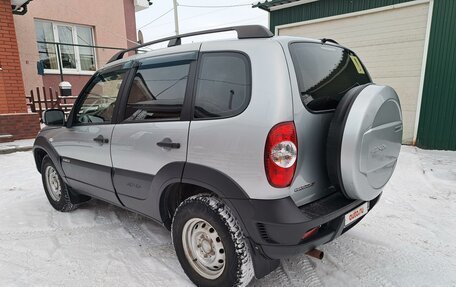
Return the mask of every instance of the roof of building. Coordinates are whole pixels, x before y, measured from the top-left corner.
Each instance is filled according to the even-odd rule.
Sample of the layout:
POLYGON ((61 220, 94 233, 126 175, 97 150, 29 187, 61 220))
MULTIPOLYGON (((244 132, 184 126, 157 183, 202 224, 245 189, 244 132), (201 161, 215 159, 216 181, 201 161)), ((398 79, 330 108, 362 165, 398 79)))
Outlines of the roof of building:
POLYGON ((281 6, 285 6, 283 8, 299 5, 308 3, 313 2, 319 0, 273 0, 269 1, 267 0, 263 3, 259 2, 251 7, 255 8, 259 8, 269 12, 272 10, 276 10, 273 8, 277 8, 281 6))

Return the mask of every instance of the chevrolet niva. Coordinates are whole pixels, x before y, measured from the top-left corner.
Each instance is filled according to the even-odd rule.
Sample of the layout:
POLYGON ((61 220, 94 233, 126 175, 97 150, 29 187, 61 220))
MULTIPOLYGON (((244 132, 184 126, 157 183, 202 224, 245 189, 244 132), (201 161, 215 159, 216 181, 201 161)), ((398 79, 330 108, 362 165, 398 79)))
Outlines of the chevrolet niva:
POLYGON ((43 116, 47 126, 38 134, 34 146, 35 165, 41 174, 46 195, 51 205, 59 211, 68 212, 91 198, 96 198, 143 215, 160 223, 170 230, 177 257, 188 277, 198 286, 245 286, 255 277, 263 277, 279 266, 279 259, 301 252, 307 252, 336 238, 358 223, 375 205, 394 170, 401 146, 402 132, 402 116, 398 96, 391 87, 374 84, 365 66, 354 52, 330 39, 317 40, 297 37, 274 36, 263 26, 239 26, 174 36, 148 43, 117 53, 105 67, 96 72, 83 89, 66 120, 63 110, 47 110, 43 116), (181 44, 181 37, 236 30, 238 39, 181 44), (123 58, 125 54, 162 41, 169 41, 168 47, 123 58))

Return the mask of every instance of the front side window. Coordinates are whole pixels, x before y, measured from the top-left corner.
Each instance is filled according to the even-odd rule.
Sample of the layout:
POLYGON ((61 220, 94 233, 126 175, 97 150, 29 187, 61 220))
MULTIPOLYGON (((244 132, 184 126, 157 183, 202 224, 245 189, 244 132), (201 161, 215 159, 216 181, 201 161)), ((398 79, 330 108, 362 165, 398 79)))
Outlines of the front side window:
POLYGON ((95 52, 93 47, 86 47, 72 46, 75 44, 81 45, 94 46, 93 35, 93 28, 88 26, 75 25, 39 20, 35 20, 35 29, 39 56, 46 72, 59 72, 59 65, 58 57, 60 56, 63 72, 90 72, 96 70, 96 65, 95 52), (54 42, 70 45, 60 45, 60 55, 57 54, 57 45, 47 43, 54 42))
POLYGON ((126 70, 114 71, 116 72, 101 73, 94 78, 84 94, 82 103, 76 111, 75 114, 75 124, 102 124, 111 123, 115 106, 121 85, 125 77, 126 70))
POLYGON ((179 120, 184 100, 190 64, 176 62, 165 64, 156 64, 150 65, 144 64, 140 66, 136 74, 131 87, 125 112, 125 121, 169 120, 179 120))
POLYGON ((218 52, 216 53, 207 53, 202 55, 197 81, 196 97, 195 102, 194 118, 200 119, 203 118, 212 118, 227 117, 236 115, 243 111, 248 104, 250 99, 251 85, 251 80, 249 64, 247 57, 242 54, 233 52, 218 52))

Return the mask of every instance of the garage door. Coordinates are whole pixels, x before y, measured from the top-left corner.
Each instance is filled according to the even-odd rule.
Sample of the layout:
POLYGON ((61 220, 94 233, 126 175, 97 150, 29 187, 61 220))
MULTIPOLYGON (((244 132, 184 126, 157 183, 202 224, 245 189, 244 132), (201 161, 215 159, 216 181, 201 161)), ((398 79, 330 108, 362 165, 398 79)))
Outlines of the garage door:
POLYGON ((403 113, 404 127, 403 142, 409 144, 413 141, 417 103, 419 93, 422 64, 429 7, 428 2, 409 6, 391 6, 381 9, 369 10, 359 13, 342 15, 338 17, 326 18, 277 27, 277 35, 299 36, 313 38, 333 38, 341 44, 354 50, 365 63, 375 83, 390 85, 396 90, 400 97, 403 113))

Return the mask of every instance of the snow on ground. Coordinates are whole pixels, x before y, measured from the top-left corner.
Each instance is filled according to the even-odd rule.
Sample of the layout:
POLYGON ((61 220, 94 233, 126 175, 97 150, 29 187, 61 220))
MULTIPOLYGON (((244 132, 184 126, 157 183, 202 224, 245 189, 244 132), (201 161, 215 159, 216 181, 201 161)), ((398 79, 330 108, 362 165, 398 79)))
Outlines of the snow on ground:
MULTIPOLYGON (((35 168, 31 152, 20 152, 12 154, 0 155, 0 286, 192 286, 180 266, 171 245, 169 232, 157 224, 138 215, 99 201, 92 201, 71 213, 58 213, 49 205, 42 188, 40 175, 35 168)), ((301 254, 284 260, 278 269, 263 279, 252 282, 252 286, 456 286, 456 152, 423 151, 412 147, 403 147, 395 174, 388 185, 380 202, 360 224, 335 241, 321 247, 326 256, 321 262, 301 254)))

